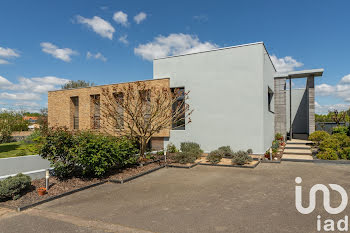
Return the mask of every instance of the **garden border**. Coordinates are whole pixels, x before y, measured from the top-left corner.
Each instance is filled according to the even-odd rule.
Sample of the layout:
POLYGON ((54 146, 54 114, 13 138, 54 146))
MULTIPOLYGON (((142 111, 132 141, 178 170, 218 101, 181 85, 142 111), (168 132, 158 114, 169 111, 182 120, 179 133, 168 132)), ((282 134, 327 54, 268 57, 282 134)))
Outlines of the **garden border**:
POLYGON ((247 168, 253 168, 257 167, 260 163, 262 161, 258 161, 255 165, 250 166, 238 165, 233 165, 219 164, 215 164, 203 163, 199 163, 199 165, 210 166, 226 167, 232 167, 247 168))
POLYGON ((107 181, 114 183, 121 184, 122 184, 130 181, 143 176, 158 170, 165 167, 165 165, 161 165, 161 166, 154 168, 144 172, 142 172, 133 176, 129 177, 128 178, 119 180, 120 179, 111 179, 107 181))
POLYGON ((62 197, 70 195, 74 193, 88 189, 94 187, 101 185, 108 182, 108 180, 104 180, 106 181, 103 181, 85 186, 63 193, 53 196, 43 200, 26 205, 21 206, 17 207, 11 206, 1 203, 0 204, 1 207, 3 207, 15 210, 18 212, 37 206, 44 203, 58 199, 62 197))
POLYGON ((261 159, 261 163, 273 163, 280 164, 282 162, 282 158, 281 160, 273 161, 263 159, 262 161, 261 159))
POLYGON ((200 164, 198 161, 197 163, 195 163, 189 166, 181 165, 176 165, 170 164, 166 165, 167 167, 176 168, 180 168, 189 169, 194 167, 200 164))

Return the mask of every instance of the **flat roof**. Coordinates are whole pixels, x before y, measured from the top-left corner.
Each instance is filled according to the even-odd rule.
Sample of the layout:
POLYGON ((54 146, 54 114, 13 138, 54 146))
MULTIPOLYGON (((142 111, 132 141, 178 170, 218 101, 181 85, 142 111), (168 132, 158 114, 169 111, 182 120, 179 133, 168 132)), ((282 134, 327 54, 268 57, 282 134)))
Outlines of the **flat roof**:
POLYGON ((162 57, 153 59, 153 61, 164 59, 172 58, 177 57, 192 55, 197 54, 210 52, 222 50, 235 48, 249 46, 260 44, 262 44, 263 45, 266 52, 271 62, 273 67, 275 70, 276 72, 276 69, 267 50, 263 41, 259 41, 261 42, 248 43, 239 45, 225 47, 217 48, 212 49, 198 52, 187 53, 183 54, 174 55, 162 57))
POLYGON ((293 72, 281 73, 276 73, 274 77, 275 78, 287 78, 291 79, 298 78, 303 78, 312 76, 315 77, 320 77, 323 75, 324 69, 310 69, 310 70, 292 71, 293 72))

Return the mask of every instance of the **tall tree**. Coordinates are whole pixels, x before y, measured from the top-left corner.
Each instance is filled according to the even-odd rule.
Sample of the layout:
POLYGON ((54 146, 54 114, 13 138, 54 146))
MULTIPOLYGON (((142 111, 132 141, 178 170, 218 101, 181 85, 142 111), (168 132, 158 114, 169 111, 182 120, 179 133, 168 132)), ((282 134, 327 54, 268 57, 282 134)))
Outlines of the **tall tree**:
MULTIPOLYGON (((191 123, 190 115, 194 112, 190 108, 187 102, 189 93, 179 89, 171 89, 167 87, 163 87, 147 86, 145 82, 136 82, 119 86, 107 87, 102 89, 102 97, 100 107, 102 119, 100 126, 103 131, 109 134, 114 135, 125 136, 138 141, 140 146, 140 156, 144 157, 147 144, 154 135, 164 130, 173 128, 184 127, 186 123, 191 123)), ((98 105, 100 102, 98 99, 98 105)))
POLYGON ((95 85, 92 81, 91 83, 87 81, 82 80, 78 80, 76 81, 70 80, 69 82, 61 86, 62 89, 71 89, 85 87, 93 86, 95 85))

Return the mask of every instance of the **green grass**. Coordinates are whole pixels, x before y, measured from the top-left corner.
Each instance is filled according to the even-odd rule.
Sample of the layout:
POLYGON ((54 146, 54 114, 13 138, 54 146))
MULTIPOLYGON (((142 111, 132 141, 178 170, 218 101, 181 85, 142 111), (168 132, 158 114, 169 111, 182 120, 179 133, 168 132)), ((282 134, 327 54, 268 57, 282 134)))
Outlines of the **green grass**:
POLYGON ((0 158, 16 157, 21 156, 37 154, 31 147, 31 144, 26 143, 22 142, 11 142, 13 143, 8 143, 0 144, 0 158))

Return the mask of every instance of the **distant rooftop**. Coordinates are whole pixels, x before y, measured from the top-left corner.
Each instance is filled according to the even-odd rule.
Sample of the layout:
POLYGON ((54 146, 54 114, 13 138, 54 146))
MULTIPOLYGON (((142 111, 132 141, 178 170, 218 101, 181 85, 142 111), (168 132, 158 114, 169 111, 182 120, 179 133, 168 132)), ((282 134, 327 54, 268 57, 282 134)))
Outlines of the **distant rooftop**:
POLYGON ((292 71, 293 72, 281 73, 276 73, 274 77, 275 78, 303 78, 312 76, 317 77, 319 77, 323 75, 324 69, 310 69, 310 70, 292 71))

